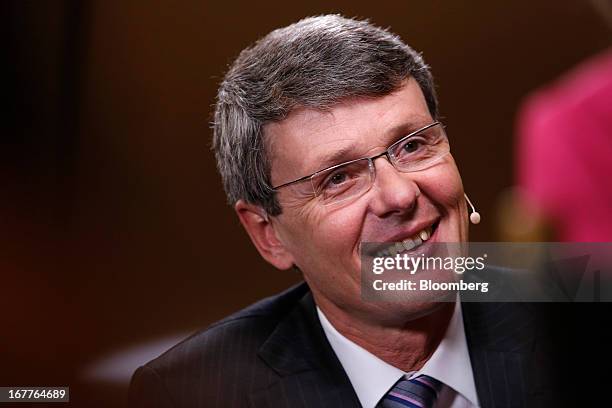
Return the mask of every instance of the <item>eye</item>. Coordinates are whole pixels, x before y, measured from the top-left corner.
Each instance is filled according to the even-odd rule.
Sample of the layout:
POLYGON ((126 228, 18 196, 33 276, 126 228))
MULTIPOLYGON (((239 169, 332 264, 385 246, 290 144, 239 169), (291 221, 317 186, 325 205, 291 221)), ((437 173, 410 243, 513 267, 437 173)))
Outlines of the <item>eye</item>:
POLYGON ((400 143, 397 147, 396 154, 397 157, 407 156, 414 157, 419 154, 424 153, 424 149, 426 149, 426 141, 419 137, 412 137, 400 143))
POLYGON ((337 185, 342 183, 345 181, 346 181, 347 176, 346 173, 344 173, 340 172, 340 173, 333 174, 328 180, 328 182, 327 184, 337 185))
POLYGON ((413 140, 408 140, 402 147, 403 150, 408 153, 412 153, 418 150, 421 144, 418 140, 417 140, 411 139, 413 140))
POLYGON ((354 185, 358 175, 350 171, 350 169, 338 169, 327 176, 317 185, 319 186, 318 191, 323 192, 326 194, 340 194, 349 189, 354 185))
POLYGON ((335 199, 340 199, 354 193, 355 191, 359 192, 363 187, 367 188, 370 177, 370 165, 369 159, 360 159, 352 162, 348 162, 329 169, 313 176, 312 180, 315 196, 321 196, 324 200, 335 199))
POLYGON ((326 177, 320 185, 322 189, 334 189, 340 187, 347 182, 349 178, 348 174, 344 171, 338 171, 331 174, 326 177))

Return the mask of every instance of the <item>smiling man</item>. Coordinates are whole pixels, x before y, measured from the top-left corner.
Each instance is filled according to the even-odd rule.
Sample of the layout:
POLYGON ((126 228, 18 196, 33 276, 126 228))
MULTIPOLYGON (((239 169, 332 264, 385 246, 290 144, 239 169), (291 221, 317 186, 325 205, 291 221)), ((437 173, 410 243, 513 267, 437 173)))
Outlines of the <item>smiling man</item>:
POLYGON ((468 238, 468 210, 461 180, 444 127, 440 122, 432 75, 420 56, 396 36, 369 23, 332 15, 310 18, 272 32, 242 52, 227 73, 219 89, 214 128, 214 149, 228 199, 261 256, 278 269, 299 268, 306 282, 245 309, 195 335, 135 372, 130 395, 132 406, 217 407, 476 407, 545 405, 544 383, 535 366, 540 348, 532 334, 537 324, 533 317, 510 305, 471 305, 454 302, 401 301, 367 302, 361 298, 361 251, 363 242, 379 243, 378 250, 387 253, 420 250, 427 251, 434 243, 465 242, 468 238))

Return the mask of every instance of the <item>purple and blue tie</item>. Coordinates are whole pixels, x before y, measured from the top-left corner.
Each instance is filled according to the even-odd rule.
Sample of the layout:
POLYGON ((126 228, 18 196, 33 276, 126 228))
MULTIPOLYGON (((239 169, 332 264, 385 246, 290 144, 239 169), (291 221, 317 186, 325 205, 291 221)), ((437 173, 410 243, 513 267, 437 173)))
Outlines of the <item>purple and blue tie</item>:
POLYGON ((435 379, 426 375, 421 375, 410 380, 403 378, 399 380, 389 392, 387 392, 376 408, 403 408, 407 407, 414 408, 429 408, 433 407, 435 401, 442 387, 442 383, 435 379))

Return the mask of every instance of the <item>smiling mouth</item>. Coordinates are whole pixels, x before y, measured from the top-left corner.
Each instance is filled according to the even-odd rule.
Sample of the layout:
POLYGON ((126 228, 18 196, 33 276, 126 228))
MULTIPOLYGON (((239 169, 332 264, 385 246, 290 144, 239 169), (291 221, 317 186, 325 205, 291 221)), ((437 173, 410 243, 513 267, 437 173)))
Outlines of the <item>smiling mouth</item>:
POLYGON ((379 247, 374 255, 376 257, 394 256, 403 252, 414 250, 430 239, 437 229, 439 222, 437 222, 432 225, 427 227, 420 231, 419 231, 412 236, 400 242, 393 242, 383 247, 379 247))

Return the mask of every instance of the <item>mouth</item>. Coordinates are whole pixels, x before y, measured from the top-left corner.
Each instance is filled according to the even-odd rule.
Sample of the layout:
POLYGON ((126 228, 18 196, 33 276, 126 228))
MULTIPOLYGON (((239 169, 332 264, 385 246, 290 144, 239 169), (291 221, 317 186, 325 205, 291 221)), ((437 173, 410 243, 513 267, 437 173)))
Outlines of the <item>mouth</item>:
POLYGON ((413 251, 421 246, 428 241, 432 240, 437 230, 439 224, 439 220, 432 224, 418 231, 411 236, 400 241, 385 243, 377 246, 370 254, 375 257, 385 257, 392 256, 406 252, 413 251))

